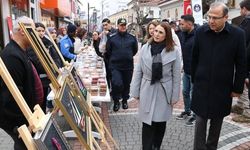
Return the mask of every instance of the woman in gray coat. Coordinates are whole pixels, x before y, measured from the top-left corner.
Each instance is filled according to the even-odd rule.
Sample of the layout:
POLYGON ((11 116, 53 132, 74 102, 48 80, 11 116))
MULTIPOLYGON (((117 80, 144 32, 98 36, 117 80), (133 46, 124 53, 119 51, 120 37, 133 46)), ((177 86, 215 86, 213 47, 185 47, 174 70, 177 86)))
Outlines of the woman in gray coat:
POLYGON ((143 122, 142 133, 142 144, 143 150, 159 150, 164 136, 166 125, 166 121, 170 118, 172 114, 173 106, 179 99, 180 90, 181 72, 181 61, 178 49, 175 45, 172 36, 171 29, 169 25, 165 23, 160 23, 155 29, 153 37, 142 48, 140 52, 139 62, 136 66, 131 84, 131 97, 139 100, 139 119, 143 122))

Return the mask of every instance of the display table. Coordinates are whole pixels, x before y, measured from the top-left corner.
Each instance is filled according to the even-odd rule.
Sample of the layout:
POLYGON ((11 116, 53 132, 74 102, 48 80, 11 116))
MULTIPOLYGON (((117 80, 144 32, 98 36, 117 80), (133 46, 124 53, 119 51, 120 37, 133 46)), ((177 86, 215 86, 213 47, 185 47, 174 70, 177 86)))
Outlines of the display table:
POLYGON ((91 96, 91 101, 94 102, 109 102, 111 101, 110 96, 110 92, 108 86, 107 86, 105 66, 102 58, 97 56, 93 48, 89 48, 80 54, 79 54, 75 63, 74 64, 74 68, 76 69, 79 76, 85 87, 89 92, 91 96))

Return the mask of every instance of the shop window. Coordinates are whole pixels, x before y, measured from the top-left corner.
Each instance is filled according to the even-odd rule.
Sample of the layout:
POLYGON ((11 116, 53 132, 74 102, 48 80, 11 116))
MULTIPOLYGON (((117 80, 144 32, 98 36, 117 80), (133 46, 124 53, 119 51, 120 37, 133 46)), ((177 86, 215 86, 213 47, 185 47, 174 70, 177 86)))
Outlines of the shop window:
POLYGON ((10 5, 11 9, 12 19, 15 19, 21 16, 28 16, 28 0, 18 0, 20 1, 14 0, 10 0, 10 5))

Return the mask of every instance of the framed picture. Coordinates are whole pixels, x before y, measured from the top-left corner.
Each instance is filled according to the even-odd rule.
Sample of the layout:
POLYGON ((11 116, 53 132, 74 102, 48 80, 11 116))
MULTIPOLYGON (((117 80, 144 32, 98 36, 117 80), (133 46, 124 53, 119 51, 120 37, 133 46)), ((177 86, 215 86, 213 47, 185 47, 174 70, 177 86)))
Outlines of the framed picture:
POLYGON ((59 107, 70 126, 77 136, 77 137, 82 145, 88 150, 90 150, 90 146, 86 143, 88 135, 87 126, 87 116, 89 115, 86 110, 81 107, 82 99, 81 101, 79 95, 76 94, 72 88, 71 83, 66 79, 62 87, 59 92, 56 93, 55 97, 55 101, 58 107, 59 107))
POLYGON ((51 116, 46 126, 43 130, 36 132, 35 136, 33 138, 35 143, 38 148, 39 146, 39 150, 72 150, 72 149, 70 145, 67 141, 54 118, 51 116))
MULTIPOLYGON (((94 129, 99 136, 98 137, 100 136, 101 141, 104 142, 104 143, 108 150, 111 150, 111 148, 108 142, 106 137, 109 137, 112 142, 117 149, 119 149, 117 144, 110 133, 102 120, 99 115, 96 111, 91 102, 91 98, 88 93, 87 89, 85 88, 83 83, 80 78, 75 68, 73 67, 72 67, 68 76, 67 79, 70 84, 69 84, 76 95, 78 95, 80 101, 79 106, 83 107, 81 108, 87 110, 87 113, 90 112, 89 115, 91 123, 86 123, 89 124, 91 126, 90 129, 92 133, 93 129, 94 129)), ((95 144, 94 140, 92 140, 95 145, 97 146, 99 145, 95 144)))
POLYGON ((87 96, 88 92, 87 88, 85 87, 83 82, 82 81, 75 68, 73 67, 71 71, 71 74, 79 88, 84 97, 85 100, 87 100, 87 96))
POLYGON ((42 65, 47 74, 49 79, 50 79, 52 84, 54 88, 58 89, 60 88, 60 84, 58 83, 57 79, 59 75, 59 69, 56 65, 46 48, 43 43, 41 39, 37 34, 32 25, 28 24, 23 25, 25 24, 19 23, 20 26, 24 32, 31 44, 33 49, 42 65))

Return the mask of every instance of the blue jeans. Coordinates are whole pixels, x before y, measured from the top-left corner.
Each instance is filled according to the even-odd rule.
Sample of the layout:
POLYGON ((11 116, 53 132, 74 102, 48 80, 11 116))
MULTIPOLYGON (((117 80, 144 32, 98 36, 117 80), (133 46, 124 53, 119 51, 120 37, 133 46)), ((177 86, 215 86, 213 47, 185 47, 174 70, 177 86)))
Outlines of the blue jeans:
POLYGON ((191 112, 191 99, 192 95, 193 85, 191 81, 191 75, 189 75, 184 72, 183 77, 183 90, 182 88, 183 98, 184 102, 185 112, 191 112))

